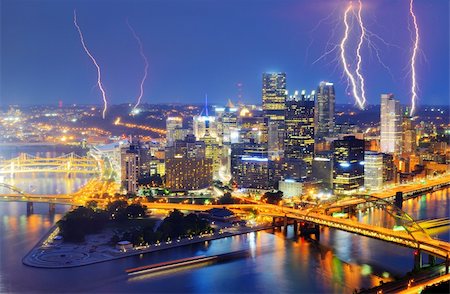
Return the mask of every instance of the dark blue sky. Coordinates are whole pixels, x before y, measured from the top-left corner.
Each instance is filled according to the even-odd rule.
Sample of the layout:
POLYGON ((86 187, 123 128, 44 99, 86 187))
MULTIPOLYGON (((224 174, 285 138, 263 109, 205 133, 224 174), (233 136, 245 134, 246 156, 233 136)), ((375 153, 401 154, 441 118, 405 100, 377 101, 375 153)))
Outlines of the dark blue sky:
MULTIPOLYGON (((325 0, 260 0, 194 1, 181 0, 139 1, 37 1, 1 0, 1 104, 56 104, 60 98, 65 103, 101 103, 101 96, 97 88, 93 88, 96 82, 96 70, 83 50, 73 23, 73 8, 77 9, 78 22, 84 33, 87 45, 102 67, 105 87, 112 103, 133 102, 137 94, 143 67, 136 43, 126 25, 127 16, 141 38, 150 63, 149 75, 143 102, 151 103, 170 102, 201 102, 206 92, 211 102, 226 103, 226 99, 236 100, 238 82, 243 83, 243 100, 247 103, 261 103, 261 76, 263 71, 286 71, 288 90, 315 88, 320 80, 335 81, 338 103, 353 103, 353 99, 345 93, 346 80, 342 78, 342 71, 331 56, 312 65, 314 61, 326 50, 327 42, 337 43, 343 34, 341 16, 348 2, 325 0)), ((374 53, 364 48, 363 72, 365 73, 369 104, 378 104, 381 92, 393 92, 401 102, 407 104, 410 96, 410 78, 408 74, 408 63, 411 41, 408 29, 409 0, 363 0, 364 6, 363 14, 368 29, 396 46, 386 46, 374 39, 380 50, 381 59, 391 67, 394 78, 377 62, 374 53)), ((420 87, 419 104, 449 104, 449 0, 416 0, 415 7, 421 31, 421 47, 424 53, 418 60, 418 79, 420 87)))

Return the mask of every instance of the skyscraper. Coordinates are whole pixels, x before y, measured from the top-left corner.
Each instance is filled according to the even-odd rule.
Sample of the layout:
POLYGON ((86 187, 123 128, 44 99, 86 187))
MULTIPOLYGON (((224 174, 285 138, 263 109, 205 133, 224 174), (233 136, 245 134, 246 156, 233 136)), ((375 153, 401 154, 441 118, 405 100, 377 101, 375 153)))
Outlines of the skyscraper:
POLYGON ((401 110, 399 101, 394 99, 394 94, 381 94, 381 106, 380 117, 381 123, 380 136, 380 140, 381 152, 390 154, 399 155, 401 151, 402 143, 402 121, 401 110))
POLYGON ((181 129, 182 129, 182 127, 183 121, 181 117, 168 117, 166 120, 166 145, 171 147, 176 140, 177 139, 183 139, 181 138, 177 138, 177 131, 181 129))
POLYGON ((407 156, 414 155, 416 152, 417 145, 416 142, 416 131, 415 131, 412 119, 408 116, 404 116, 403 118, 402 127, 402 142, 403 140, 402 148, 402 152, 403 156, 407 156))
POLYGON ((263 78, 262 95, 264 116, 268 119, 267 123, 268 139, 268 150, 270 158, 278 158, 283 156, 284 134, 284 124, 287 92, 286 87, 286 73, 264 73, 263 78))
POLYGON ((284 157, 288 159, 301 159, 305 161, 309 172, 310 174, 314 152, 314 122, 315 92, 313 91, 310 96, 305 94, 307 93, 303 90, 300 96, 296 90, 294 95, 289 97, 286 102, 285 121, 284 152, 284 157))
POLYGON ((128 146, 121 148, 121 155, 120 159, 121 163, 121 181, 123 186, 128 192, 135 193, 138 191, 138 181, 140 174, 141 170, 140 157, 140 142, 131 140, 128 146))
POLYGON ((383 185, 383 153, 379 153, 371 151, 366 151, 364 155, 364 184, 365 188, 375 190, 381 189, 383 185))
POLYGON ((207 158, 206 157, 206 150, 205 143, 201 141, 196 141, 194 135, 188 135, 184 141, 179 140, 175 142, 174 146, 166 148, 166 186, 171 189, 176 190, 194 190, 206 188, 212 183, 212 160, 207 158))
POLYGON ((355 136, 347 136, 342 140, 337 140, 333 141, 333 189, 336 194, 340 194, 354 191, 363 186, 364 184, 364 153, 365 145, 364 140, 356 139, 355 136))
POLYGON ((263 109, 265 116, 269 118, 272 121, 284 121, 285 109, 285 103, 287 94, 286 85, 286 73, 264 73, 263 76, 262 97, 263 103, 263 109))
POLYGON ((319 85, 316 92, 315 109, 315 137, 317 141, 321 141, 322 138, 332 136, 334 132, 335 122, 334 114, 335 112, 335 91, 333 83, 322 81, 319 85))
POLYGON ((267 150, 265 146, 251 142, 241 143, 232 144, 231 151, 231 161, 232 177, 239 188, 252 189, 268 189, 273 187, 270 181, 270 162, 268 158, 267 150))

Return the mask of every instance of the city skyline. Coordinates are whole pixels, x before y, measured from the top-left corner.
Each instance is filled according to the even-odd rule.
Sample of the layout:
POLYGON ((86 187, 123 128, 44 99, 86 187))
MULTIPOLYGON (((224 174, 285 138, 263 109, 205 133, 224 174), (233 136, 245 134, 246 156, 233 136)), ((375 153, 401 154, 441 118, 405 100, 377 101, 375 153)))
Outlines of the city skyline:
MULTIPOLYGON (((73 24, 73 9, 77 9, 79 24, 83 31, 87 44, 102 66, 106 91, 112 104, 135 103, 144 66, 136 43, 126 24, 127 19, 141 39, 150 64, 142 103, 187 102, 200 103, 207 92, 211 103, 219 103, 229 98, 235 101, 240 94, 244 103, 260 103, 261 72, 287 72, 287 87, 291 95, 294 89, 312 91, 321 80, 327 80, 336 84, 336 103, 341 104, 354 104, 354 99, 345 93, 346 81, 341 78, 341 70, 328 58, 315 62, 326 49, 326 41, 336 42, 328 32, 335 26, 337 38, 342 32, 342 25, 339 19, 347 1, 328 2, 286 1, 279 3, 265 1, 257 4, 251 1, 233 1, 225 3, 202 1, 185 4, 177 1, 165 2, 136 2, 124 8, 121 1, 109 2, 107 6, 99 2, 88 3, 76 1, 61 4, 50 1, 27 2, 23 1, 2 1, 2 46, 1 105, 18 104, 57 104, 60 99, 65 104, 102 103, 95 82, 95 69, 83 51, 73 24)), ((384 62, 392 67, 394 79, 370 55, 368 48, 362 52, 367 55, 362 69, 367 78, 368 104, 380 104, 380 93, 394 93, 401 104, 410 104, 410 83, 407 71, 409 50, 396 48, 397 44, 409 44, 407 3, 390 3, 390 9, 384 9, 386 1, 367 4, 367 9, 363 11, 368 27, 394 45, 379 47, 384 62)), ((447 104, 449 95, 447 82, 448 72, 448 13, 448 3, 435 1, 415 1, 417 16, 422 29, 421 44, 428 61, 418 58, 418 80, 420 87, 418 105, 431 104, 447 104), (433 35, 426 33, 433 23, 433 35), (443 38, 433 38, 436 33, 443 38), (428 78, 433 73, 433 79, 428 78)))

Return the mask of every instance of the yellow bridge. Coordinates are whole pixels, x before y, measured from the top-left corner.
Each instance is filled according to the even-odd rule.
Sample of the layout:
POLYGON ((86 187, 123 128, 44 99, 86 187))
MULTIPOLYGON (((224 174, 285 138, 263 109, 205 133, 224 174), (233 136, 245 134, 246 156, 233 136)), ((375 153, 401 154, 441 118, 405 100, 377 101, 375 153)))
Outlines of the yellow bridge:
POLYGON ((92 174, 100 173, 100 165, 98 161, 92 157, 83 157, 73 153, 69 153, 61 156, 52 158, 44 157, 39 157, 27 154, 22 154, 15 158, 0 161, 0 175, 8 175, 13 176, 19 173, 48 172, 51 173, 65 173, 69 174, 73 173, 92 174))

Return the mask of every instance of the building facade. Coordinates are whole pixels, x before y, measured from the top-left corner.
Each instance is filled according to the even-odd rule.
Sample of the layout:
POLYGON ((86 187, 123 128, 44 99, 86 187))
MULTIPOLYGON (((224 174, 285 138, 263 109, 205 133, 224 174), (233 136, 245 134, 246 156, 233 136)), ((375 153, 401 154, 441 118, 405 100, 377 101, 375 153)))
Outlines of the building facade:
POLYGON ((303 90, 300 96, 297 92, 286 101, 285 122, 284 151, 284 157, 287 159, 302 159, 307 165, 307 174, 311 173, 312 162, 314 155, 314 110, 315 105, 314 96, 314 91, 308 96, 303 90))
POLYGON ((333 141, 333 190, 335 194, 343 194, 353 192, 364 186, 364 153, 365 145, 364 140, 357 139, 353 136, 348 136, 340 140, 333 141))
POLYGON ((316 92, 315 107, 315 137, 319 142, 325 137, 329 137, 333 136, 334 132, 335 122, 335 93, 334 84, 329 82, 322 81, 319 85, 316 92))
POLYGON ((166 187, 175 190, 196 190, 206 188, 211 185, 213 177, 212 166, 212 160, 206 157, 206 147, 204 142, 200 141, 196 141, 194 135, 188 135, 185 140, 180 140, 175 142, 174 146, 166 148, 165 170, 166 174, 166 187))
POLYGON ((286 83, 286 73, 263 73, 262 98, 262 106, 264 113, 264 117, 267 118, 268 146, 269 158, 279 158, 283 156, 284 135, 285 105, 287 96, 286 83))
POLYGON ((366 151, 364 155, 364 185, 366 189, 374 190, 378 190, 382 188, 383 184, 383 155, 384 154, 370 151, 366 151))
POLYGON ((400 155, 402 146, 402 118, 400 105, 399 101, 394 99, 394 94, 381 94, 381 102, 380 119, 381 123, 380 134, 380 142, 381 152, 386 153, 392 154, 397 156, 400 155))

